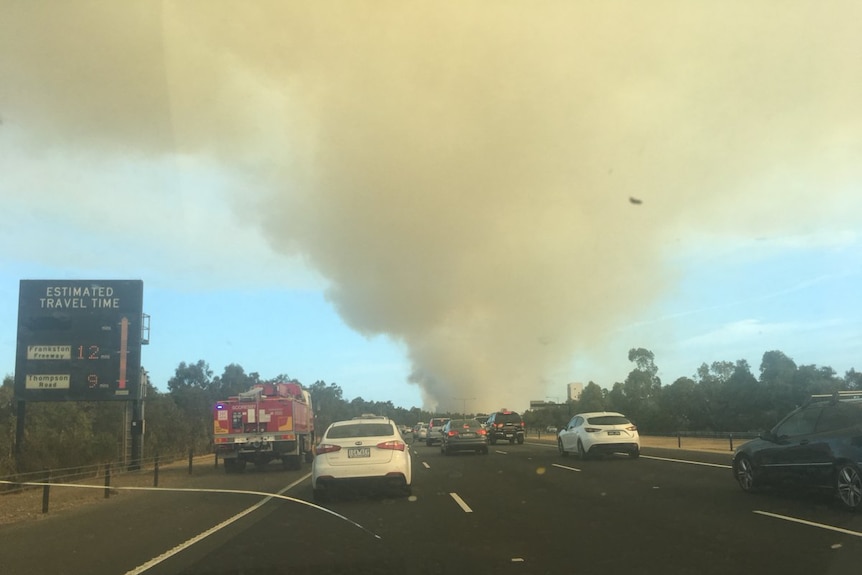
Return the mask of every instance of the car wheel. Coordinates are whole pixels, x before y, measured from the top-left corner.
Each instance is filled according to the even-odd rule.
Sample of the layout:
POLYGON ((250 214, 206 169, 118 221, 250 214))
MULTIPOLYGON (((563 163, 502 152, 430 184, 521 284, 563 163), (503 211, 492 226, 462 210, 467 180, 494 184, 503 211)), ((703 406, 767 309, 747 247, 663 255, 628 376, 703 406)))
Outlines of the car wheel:
POLYGON ((517 441, 518 444, 523 444, 524 442, 524 437, 522 436, 518 436, 517 441))
POLYGON ((640 454, 640 451, 638 447, 636 447, 630 451, 628 452, 629 457, 634 459, 639 458, 640 454))
POLYGON ((577 443, 577 447, 578 453, 579 456, 582 460, 587 458, 587 454, 580 439, 579 439, 577 443))
POLYGON ((426 445, 427 447, 431 447, 432 445, 432 441, 428 440, 426 440, 426 445))
POLYGON ((857 510, 862 502, 862 477, 857 467, 847 462, 843 462, 837 467, 835 481, 836 487, 836 492, 843 506, 850 510, 857 510))
POLYGON ((745 455, 740 456, 735 465, 735 477, 742 490, 748 492, 754 492, 757 488, 757 481, 753 465, 749 457, 745 455))
POLYGON ((557 441, 559 454, 564 457, 568 456, 568 452, 564 449, 562 441, 558 437, 558 443, 557 441))
POLYGON ((510 444, 514 444, 515 443, 515 439, 513 438, 512 437, 509 441, 510 444))
POLYGON ((322 503, 328 501, 328 492, 324 489, 313 489, 313 498, 316 503, 322 503))
POLYGON ((491 445, 496 445, 497 441, 495 437, 491 437, 489 440, 491 445))

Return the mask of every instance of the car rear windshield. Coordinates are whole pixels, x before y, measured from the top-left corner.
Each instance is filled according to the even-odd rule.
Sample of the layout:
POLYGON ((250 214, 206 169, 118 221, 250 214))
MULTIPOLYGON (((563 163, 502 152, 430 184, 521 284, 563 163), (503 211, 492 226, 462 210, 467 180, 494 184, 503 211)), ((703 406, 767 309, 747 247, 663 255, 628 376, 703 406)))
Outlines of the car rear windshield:
POLYGON ((508 413, 500 413, 496 415, 495 420, 494 418, 495 423, 509 423, 520 424, 521 418, 519 414, 514 412, 508 413))
POLYGON ((587 418, 588 423, 592 425, 618 425, 629 424, 630 420, 628 418, 621 416, 604 415, 587 418))
POLYGON ((443 426, 448 420, 444 418, 439 418, 435 419, 432 419, 431 422, 430 426, 433 427, 443 426))
POLYGON ((326 436, 333 439, 344 438, 375 437, 380 436, 390 436, 394 434, 394 429, 390 423, 354 423, 350 424, 332 427, 326 436))
POLYGON ((450 429, 462 429, 466 428, 473 429, 477 429, 481 427, 481 425, 478 421, 474 420, 453 420, 450 424, 450 429))

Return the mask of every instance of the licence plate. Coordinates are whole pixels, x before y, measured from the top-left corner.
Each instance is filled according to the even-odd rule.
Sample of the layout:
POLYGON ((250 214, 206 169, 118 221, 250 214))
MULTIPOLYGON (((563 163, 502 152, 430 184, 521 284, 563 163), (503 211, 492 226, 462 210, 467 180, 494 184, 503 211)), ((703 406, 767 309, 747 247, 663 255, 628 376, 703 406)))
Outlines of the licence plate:
POLYGON ((370 457, 370 447, 364 447, 360 448, 348 448, 348 458, 357 458, 370 457))
POLYGON ((607 431, 608 435, 620 435, 620 431, 607 431))

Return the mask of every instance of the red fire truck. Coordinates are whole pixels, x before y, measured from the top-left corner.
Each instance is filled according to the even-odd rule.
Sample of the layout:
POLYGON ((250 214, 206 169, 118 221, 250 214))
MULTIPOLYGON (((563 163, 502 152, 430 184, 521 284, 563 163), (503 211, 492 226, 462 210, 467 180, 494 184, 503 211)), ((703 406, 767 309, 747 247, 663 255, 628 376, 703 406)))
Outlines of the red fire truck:
POLYGON ((285 469, 299 469, 303 461, 311 462, 314 442, 313 414, 310 393, 296 381, 255 384, 250 390, 216 403, 214 407, 214 443, 218 457, 222 459, 226 473, 241 472, 249 461, 261 467, 279 459, 285 469))

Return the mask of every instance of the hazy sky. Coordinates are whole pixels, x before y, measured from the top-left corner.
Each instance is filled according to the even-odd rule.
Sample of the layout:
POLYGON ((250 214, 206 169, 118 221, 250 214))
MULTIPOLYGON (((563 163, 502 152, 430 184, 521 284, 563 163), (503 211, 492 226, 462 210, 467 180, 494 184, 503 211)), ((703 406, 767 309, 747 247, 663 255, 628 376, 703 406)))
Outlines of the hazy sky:
POLYGON ((284 372, 308 384, 320 379, 341 384, 346 396, 456 409, 469 397, 468 409, 525 408, 530 399, 564 399, 565 383, 594 381, 607 388, 626 377, 629 347, 652 349, 664 383, 693 374, 702 362, 748 359, 756 373, 763 352, 779 348, 799 363, 859 369, 862 184, 862 5, 855 1, 668 2, 121 2, 0 2, 0 324, 0 368, 13 372, 19 279, 144 279, 144 311, 152 316, 152 334, 142 362, 162 389, 180 361, 206 360, 217 375, 231 362, 269 378, 284 372))

